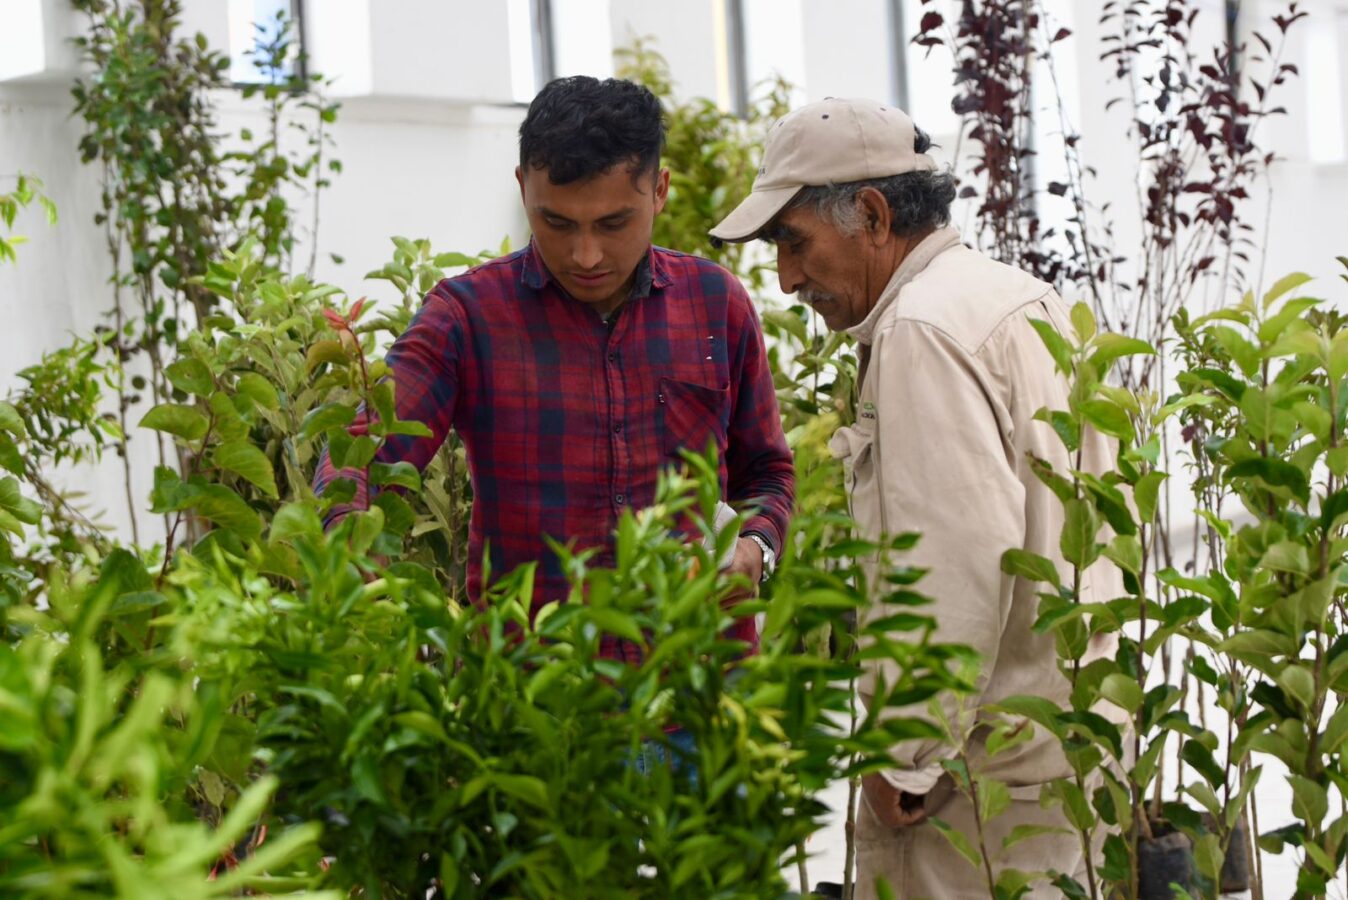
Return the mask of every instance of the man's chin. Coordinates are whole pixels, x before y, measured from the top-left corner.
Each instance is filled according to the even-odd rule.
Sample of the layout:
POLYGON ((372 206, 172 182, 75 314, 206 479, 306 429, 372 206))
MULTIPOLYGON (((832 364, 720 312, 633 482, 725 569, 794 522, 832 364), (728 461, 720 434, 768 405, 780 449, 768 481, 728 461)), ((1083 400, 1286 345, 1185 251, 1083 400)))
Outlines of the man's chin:
POLYGON ((835 332, 844 331, 850 326, 842 320, 838 313, 833 311, 827 312, 823 312, 816 309, 818 315, 828 329, 835 332))

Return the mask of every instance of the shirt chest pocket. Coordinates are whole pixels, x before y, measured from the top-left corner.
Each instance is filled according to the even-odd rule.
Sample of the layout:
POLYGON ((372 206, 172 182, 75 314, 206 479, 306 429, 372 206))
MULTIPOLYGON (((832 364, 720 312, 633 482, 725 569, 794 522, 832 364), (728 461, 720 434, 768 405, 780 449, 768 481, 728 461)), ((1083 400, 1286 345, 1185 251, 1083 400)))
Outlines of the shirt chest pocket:
POLYGON ((723 456, 726 448, 729 394, 728 388, 719 389, 665 377, 661 377, 657 397, 661 438, 665 454, 677 460, 682 449, 702 454, 713 441, 719 455, 723 456))
POLYGON ((873 539, 880 537, 884 532, 882 488, 873 431, 859 426, 845 426, 835 432, 829 443, 831 453, 842 463, 852 517, 856 520, 864 536, 873 539))

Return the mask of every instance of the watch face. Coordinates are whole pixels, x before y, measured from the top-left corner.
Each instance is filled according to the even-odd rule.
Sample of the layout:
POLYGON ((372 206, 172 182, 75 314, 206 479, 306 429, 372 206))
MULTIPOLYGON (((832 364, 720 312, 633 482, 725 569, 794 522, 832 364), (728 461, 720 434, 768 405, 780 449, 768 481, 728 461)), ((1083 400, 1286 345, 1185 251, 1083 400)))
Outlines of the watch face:
POLYGON ((762 553, 762 570, 761 581, 764 581, 771 576, 775 568, 775 553, 766 541, 755 535, 747 535, 752 540, 759 546, 762 553))

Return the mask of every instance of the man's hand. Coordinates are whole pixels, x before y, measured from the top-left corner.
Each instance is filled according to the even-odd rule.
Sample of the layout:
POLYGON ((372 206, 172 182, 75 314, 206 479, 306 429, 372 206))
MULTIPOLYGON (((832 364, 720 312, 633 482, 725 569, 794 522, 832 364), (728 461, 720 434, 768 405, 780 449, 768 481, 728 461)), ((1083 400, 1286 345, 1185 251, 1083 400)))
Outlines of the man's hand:
POLYGON ((737 593, 736 598, 751 597, 755 594, 762 577, 763 567, 763 552, 761 547, 752 539, 745 537, 738 537, 732 560, 726 570, 727 574, 737 574, 745 576, 750 582, 751 588, 747 593, 741 595, 737 593))
POLYGON ((864 798, 873 813, 882 824, 891 828, 902 828, 915 826, 926 820, 927 816, 923 803, 924 797, 906 793, 894 787, 878 772, 862 776, 862 787, 864 798))

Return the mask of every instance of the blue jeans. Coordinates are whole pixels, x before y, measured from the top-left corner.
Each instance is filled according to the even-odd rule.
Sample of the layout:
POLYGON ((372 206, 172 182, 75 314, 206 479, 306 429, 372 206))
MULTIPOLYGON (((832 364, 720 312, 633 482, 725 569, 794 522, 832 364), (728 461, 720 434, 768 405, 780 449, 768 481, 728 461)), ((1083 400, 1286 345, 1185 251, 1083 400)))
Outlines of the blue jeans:
POLYGON ((656 766, 669 763, 673 772, 685 774, 696 782, 697 769, 693 761, 696 755, 696 745, 694 739, 687 731, 680 729, 666 734, 663 741, 649 740, 643 741, 634 760, 637 773, 645 775, 656 766))

